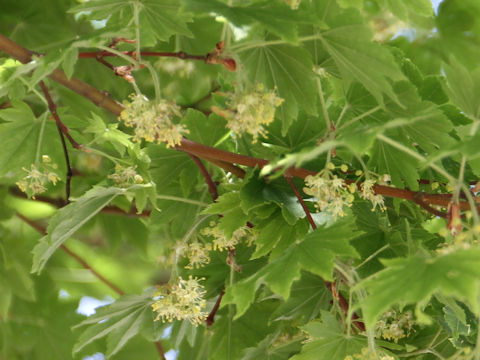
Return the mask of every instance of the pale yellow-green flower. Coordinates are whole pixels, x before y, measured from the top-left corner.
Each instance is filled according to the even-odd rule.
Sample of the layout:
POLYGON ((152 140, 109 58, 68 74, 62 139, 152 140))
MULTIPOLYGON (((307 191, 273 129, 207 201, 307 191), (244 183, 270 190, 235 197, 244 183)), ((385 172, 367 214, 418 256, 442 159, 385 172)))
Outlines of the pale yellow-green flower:
POLYGON ((381 337, 387 340, 392 340, 396 343, 400 339, 407 337, 411 333, 413 325, 415 324, 412 313, 411 311, 401 312, 393 310, 389 310, 383 314, 381 318, 377 322, 375 326, 375 332, 377 337, 381 337))
POLYGON ((210 256, 209 254, 212 249, 211 244, 203 244, 197 241, 184 246, 181 250, 182 256, 189 258, 189 264, 184 267, 188 269, 193 269, 202 267, 210 263, 210 256))
POLYGON ((107 177, 114 181, 117 186, 128 186, 134 184, 139 184, 143 183, 143 178, 136 171, 136 166, 123 167, 122 165, 117 164, 115 167, 115 172, 107 177))
POLYGON ((227 121, 227 126, 235 134, 240 136, 245 133, 250 133, 253 137, 253 142, 257 141, 259 136, 264 136, 268 133, 263 127, 273 122, 276 108, 282 104, 283 99, 277 96, 275 91, 265 91, 263 84, 257 84, 256 88, 252 91, 247 91, 236 93, 227 93, 228 105, 229 109, 219 109, 213 106, 213 110, 224 117, 227 121))
POLYGON ((231 237, 227 237, 224 231, 217 226, 219 225, 214 222, 210 222, 210 227, 205 228, 201 230, 201 234, 213 237, 213 250, 223 251, 224 250, 233 250, 242 240, 249 246, 256 240, 257 234, 254 229, 247 226, 243 226, 239 228, 234 231, 231 237))
POLYGON ((371 179, 367 179, 360 185, 361 191, 359 196, 363 199, 367 200, 371 202, 373 206, 372 211, 374 211, 377 206, 378 206, 381 211, 385 211, 386 209, 383 196, 379 195, 374 192, 373 188, 376 182, 376 180, 371 179))
POLYGON ((161 320, 164 322, 171 322, 174 320, 188 320, 192 325, 197 326, 206 320, 208 313, 203 311, 206 306, 206 301, 204 298, 206 291, 199 281, 204 279, 192 278, 191 275, 187 281, 179 277, 178 282, 169 288, 166 286, 161 288, 155 295, 155 301, 152 305, 152 309, 157 313, 156 321, 161 320))
POLYGON ((23 167, 22 169, 27 173, 25 177, 15 183, 23 193, 24 192, 29 196, 35 198, 35 195, 43 193, 47 190, 46 185, 50 182, 53 186, 61 179, 53 170, 57 168, 57 164, 52 164, 49 155, 42 155, 42 163, 38 164, 31 164, 29 169, 23 167))
POLYGON ((127 126, 134 127, 135 135, 133 139, 139 143, 142 139, 149 142, 165 143, 167 147, 173 147, 180 144, 184 134, 188 133, 188 129, 177 123, 182 116, 179 106, 174 103, 163 99, 156 101, 149 101, 144 95, 131 95, 131 102, 125 104, 125 110, 122 111, 119 118, 124 121, 127 126))
POLYGON ((315 207, 319 210, 327 213, 332 216, 334 220, 345 215, 344 209, 351 206, 354 199, 354 197, 350 192, 351 188, 347 187, 344 180, 332 174, 328 171, 322 171, 318 174, 314 176, 310 175, 305 178, 305 186, 303 190, 306 194, 314 197, 316 202, 315 207))

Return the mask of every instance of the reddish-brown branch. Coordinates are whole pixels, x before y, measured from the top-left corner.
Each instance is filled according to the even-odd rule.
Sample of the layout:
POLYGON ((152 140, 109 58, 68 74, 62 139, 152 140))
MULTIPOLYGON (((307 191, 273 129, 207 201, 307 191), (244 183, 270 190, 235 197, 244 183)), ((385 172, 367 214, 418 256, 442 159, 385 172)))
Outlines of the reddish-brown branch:
POLYGON ((215 320, 214 319, 217 312, 220 306, 221 301, 225 293, 225 289, 223 288, 217 299, 215 304, 208 316, 206 320, 207 327, 209 327, 213 324, 215 320))
MULTIPOLYGON (((348 314, 349 308, 349 304, 347 300, 341 293, 337 291, 335 284, 336 283, 324 281, 326 282, 324 282, 326 286, 331 292, 334 298, 337 300, 340 307, 345 314, 348 314)), ((352 314, 353 324, 361 331, 365 331, 365 324, 361 321, 355 319, 359 319, 359 316, 355 313, 352 314)))
POLYGON ((244 170, 237 166, 231 163, 225 162, 220 160, 212 159, 206 157, 203 159, 231 173, 237 177, 240 178, 244 178, 246 173, 244 170))
POLYGON ((211 176, 206 168, 202 162, 198 157, 187 152, 187 154, 195 163, 199 169, 203 176, 208 186, 209 191, 213 201, 215 201, 218 197, 217 186, 212 179, 211 176))
POLYGON ((420 206, 428 212, 432 213, 434 215, 442 218, 446 218, 447 214, 432 207, 422 199, 424 194, 422 192, 418 192, 414 197, 414 201, 420 206))
POLYGON ((155 344, 157 351, 159 354, 162 360, 166 360, 165 353, 162 345, 160 341, 156 341, 155 344))
MULTIPOLYGON (((261 168, 268 164, 266 160, 233 153, 196 143, 190 140, 184 139, 181 144, 175 148, 195 155, 200 158, 223 161, 223 162, 261 168)), ((118 116, 124 108, 121 104, 112 99, 108 94, 100 91, 90 86, 75 78, 68 79, 62 71, 57 69, 50 76, 50 78, 83 96, 99 106, 118 116)), ((25 64, 31 60, 32 53, 4 36, 0 34, 0 49, 25 64)), ((417 192, 409 190, 380 185, 374 185, 375 194, 414 201, 417 192)), ((446 208, 450 202, 451 198, 451 194, 423 194, 423 201, 427 204, 440 206, 446 208)), ((304 178, 309 175, 314 175, 316 172, 300 168, 289 168, 284 175, 304 178)), ((466 201, 462 201, 458 203, 461 210, 469 210, 471 205, 466 201)), ((345 180, 348 184, 352 180, 345 180)))
MULTIPOLYGON (((124 295, 124 292, 104 277, 94 269, 80 256, 63 244, 60 247, 63 251, 73 258, 84 268, 90 271, 91 273, 112 290, 119 295, 124 295)), ((47 231, 45 227, 31 220, 19 213, 17 213, 17 216, 26 223, 43 235, 47 235, 47 231)))

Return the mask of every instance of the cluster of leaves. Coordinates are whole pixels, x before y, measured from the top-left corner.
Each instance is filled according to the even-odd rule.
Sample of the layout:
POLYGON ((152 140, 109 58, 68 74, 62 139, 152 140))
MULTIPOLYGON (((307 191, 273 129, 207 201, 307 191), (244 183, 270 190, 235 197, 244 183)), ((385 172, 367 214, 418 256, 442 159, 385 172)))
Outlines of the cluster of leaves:
POLYGON ((1 359, 71 359, 94 355, 118 360, 136 358, 218 359, 420 359, 479 359, 478 322, 480 315, 480 222, 476 207, 480 169, 480 63, 480 3, 476 0, 444 0, 435 11, 430 0, 228 0, 20 0, 2 5, 0 16, 0 251, 1 359), (88 318, 77 305, 89 297, 112 300, 88 318), (21 57, 4 35, 33 52, 31 62, 21 57), (58 132, 67 134, 82 146, 71 147, 58 132), (112 97, 116 112, 104 105, 112 97), (42 89, 49 87, 53 101, 42 89), (97 88, 99 97, 88 96, 97 88))

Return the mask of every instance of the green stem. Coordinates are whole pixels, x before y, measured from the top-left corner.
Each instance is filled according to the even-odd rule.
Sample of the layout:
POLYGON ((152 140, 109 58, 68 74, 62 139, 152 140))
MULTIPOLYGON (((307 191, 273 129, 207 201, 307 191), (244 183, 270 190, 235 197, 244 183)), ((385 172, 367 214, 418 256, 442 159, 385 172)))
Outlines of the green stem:
POLYGON ((331 123, 326 105, 323 91, 321 81, 319 77, 316 78, 317 87, 321 104, 323 115, 325 119, 327 129, 326 132, 328 134, 332 131, 331 127, 331 123))
POLYGON ((365 117, 370 115, 381 109, 381 106, 377 106, 373 108, 353 118, 346 123, 341 126, 342 127, 337 128, 337 130, 341 130, 364 118, 365 117))
MULTIPOLYGON (((252 41, 235 45, 229 48, 233 51, 234 50, 238 53, 245 51, 252 48, 268 46, 285 44, 290 43, 284 40, 272 40, 270 41, 252 41)), ((316 40, 320 38, 320 36, 316 35, 313 35, 309 36, 301 37, 297 40, 300 42, 303 42, 307 41, 316 40)))

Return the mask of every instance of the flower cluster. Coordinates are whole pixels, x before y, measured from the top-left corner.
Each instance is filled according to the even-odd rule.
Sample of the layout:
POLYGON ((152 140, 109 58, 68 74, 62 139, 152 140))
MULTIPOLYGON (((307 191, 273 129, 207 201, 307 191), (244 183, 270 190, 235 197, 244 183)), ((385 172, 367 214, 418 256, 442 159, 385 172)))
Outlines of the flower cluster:
POLYGON ((182 78, 189 78, 194 71, 195 70, 195 66, 193 62, 179 59, 170 59, 162 58, 155 63, 155 67, 164 72, 170 75, 176 75, 182 78))
POLYGON ((371 202, 373 206, 371 210, 374 211, 377 206, 378 206, 381 211, 385 211, 386 209, 383 196, 376 194, 373 190, 373 186, 375 185, 376 181, 377 180, 371 179, 366 179, 360 186, 361 190, 360 195, 359 193, 360 198, 367 200, 371 202))
POLYGON ((265 91, 264 86, 258 83, 254 91, 247 91, 239 93, 227 93, 229 109, 220 109, 213 107, 211 109, 227 119, 227 127, 231 129, 234 133, 241 136, 244 132, 253 135, 253 142, 257 141, 259 136, 265 136, 267 133, 263 126, 268 125, 273 122, 276 108, 282 104, 283 99, 277 96, 275 91, 265 91))
POLYGON ((344 208, 352 205, 354 198, 355 186, 347 186, 344 180, 336 176, 331 174, 330 170, 327 169, 314 176, 309 175, 305 179, 305 186, 303 190, 306 194, 315 197, 316 201, 315 206, 318 210, 330 214, 335 221, 339 217, 345 216, 344 208))
POLYGON ((377 337, 381 337, 388 340, 393 340, 396 344, 398 340, 404 338, 408 336, 412 330, 412 328, 415 323, 411 311, 403 312, 398 312, 394 310, 390 310, 383 314, 380 320, 376 322, 375 328, 375 332, 377 337))
MULTIPOLYGON (((305 186, 303 190, 306 194, 314 197, 316 201, 315 206, 318 210, 331 215, 334 220, 345 215, 344 211, 345 207, 351 207, 354 200, 354 195, 360 187, 358 196, 363 199, 370 201, 373 205, 372 212, 378 206, 381 211, 385 211, 386 209, 383 196, 374 193, 374 187, 375 183, 386 184, 391 180, 389 175, 378 176, 374 179, 371 175, 365 176, 365 180, 357 187, 357 182, 347 182, 331 172, 337 168, 333 163, 329 162, 324 169, 314 176, 310 175, 305 178, 305 186)), ((345 163, 337 167, 342 173, 348 173, 348 167, 345 163)), ((357 177, 357 181, 365 174, 360 170, 353 172, 357 177)))
POLYGON ((211 244, 204 245, 197 241, 194 242, 182 247, 181 252, 182 256, 189 258, 189 264, 184 267, 188 269, 193 269, 202 267, 210 263, 210 257, 209 253, 212 249, 211 244))
POLYGON ((353 355, 349 355, 344 358, 344 360, 394 360, 394 358, 393 357, 388 355, 381 351, 377 351, 373 352, 371 351, 367 348, 363 348, 360 353, 355 354, 353 355))
POLYGON ((221 230, 215 222, 211 222, 209 227, 201 230, 201 234, 213 237, 213 250, 217 250, 221 251, 226 250, 233 250, 242 240, 249 246, 256 240, 257 234, 254 229, 247 226, 240 227, 234 231, 231 237, 227 237, 222 229, 221 230))
POLYGON ((179 277, 178 283, 170 287, 164 287, 155 294, 155 301, 152 305, 153 310, 157 313, 156 321, 161 320, 171 322, 175 319, 180 320, 186 320, 190 321, 192 325, 197 326, 206 320, 208 313, 203 311, 206 305, 206 300, 203 298, 206 292, 203 286, 199 284, 199 280, 204 280, 190 277, 187 281, 179 277))
POLYGON ((181 143, 182 135, 189 132, 183 125, 175 123, 182 115, 179 107, 175 103, 167 101, 163 99, 158 101, 150 102, 144 95, 131 95, 131 102, 125 104, 125 109, 120 115, 120 119, 124 121, 126 125, 135 128, 135 133, 134 140, 139 142, 143 139, 148 142, 152 142, 165 143, 167 147, 173 147, 181 143))
POLYGON ((118 164, 115 167, 115 172, 107 177, 114 181, 117 186, 128 186, 132 184, 139 184, 143 183, 143 177, 136 172, 136 166, 124 167, 118 164))
POLYGON ((42 155, 42 163, 39 165, 31 164, 30 169, 24 167, 22 168, 27 174, 26 176, 16 183, 20 190, 24 192, 29 196, 35 199, 35 195, 42 193, 46 191, 46 186, 49 182, 55 185, 60 180, 59 176, 52 170, 58 169, 56 164, 51 164, 51 158, 47 155, 42 155))

